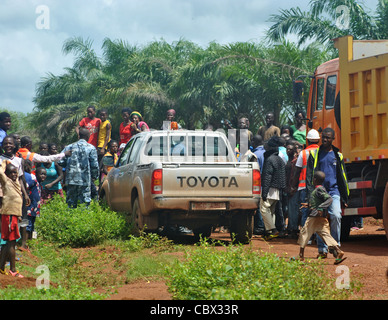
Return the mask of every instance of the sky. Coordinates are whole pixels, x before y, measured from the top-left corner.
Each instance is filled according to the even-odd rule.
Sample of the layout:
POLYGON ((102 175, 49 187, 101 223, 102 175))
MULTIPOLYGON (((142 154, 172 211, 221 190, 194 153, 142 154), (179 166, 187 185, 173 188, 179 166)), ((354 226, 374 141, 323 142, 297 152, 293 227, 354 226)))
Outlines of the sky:
MULTIPOLYGON (((33 99, 37 82, 49 73, 59 75, 65 73, 64 68, 72 66, 74 56, 62 54, 63 41, 73 37, 79 37, 92 40, 94 49, 99 53, 104 39, 108 37, 112 40, 121 39, 133 45, 145 45, 151 41, 163 39, 170 43, 183 38, 205 47, 212 41, 222 44, 250 41, 260 42, 271 24, 268 20, 272 14, 277 14, 280 10, 298 6, 303 10, 307 10, 309 1, 303 0, 129 0, 0 0, 0 108, 26 113, 30 112, 34 109, 33 99)), ((378 0, 366 0, 365 3, 368 8, 374 9, 378 0)))

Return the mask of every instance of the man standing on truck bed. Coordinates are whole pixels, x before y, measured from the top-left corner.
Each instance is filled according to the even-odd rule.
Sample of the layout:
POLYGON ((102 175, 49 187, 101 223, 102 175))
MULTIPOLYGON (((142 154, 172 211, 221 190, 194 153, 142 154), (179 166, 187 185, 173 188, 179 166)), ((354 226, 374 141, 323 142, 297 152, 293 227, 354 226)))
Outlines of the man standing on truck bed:
MULTIPOLYGON (((331 128, 325 128, 322 132, 322 142, 320 147, 311 151, 308 160, 306 176, 306 179, 308 198, 314 189, 313 180, 314 172, 318 170, 325 172, 326 177, 323 185, 333 199, 333 201, 328 210, 331 234, 340 246, 341 220, 342 216, 341 201, 346 207, 348 202, 349 191, 346 172, 342 154, 339 151, 339 149, 332 145, 335 138, 335 131, 331 128)), ((326 258, 327 254, 327 247, 321 239, 317 235, 318 253, 318 257, 326 258)))

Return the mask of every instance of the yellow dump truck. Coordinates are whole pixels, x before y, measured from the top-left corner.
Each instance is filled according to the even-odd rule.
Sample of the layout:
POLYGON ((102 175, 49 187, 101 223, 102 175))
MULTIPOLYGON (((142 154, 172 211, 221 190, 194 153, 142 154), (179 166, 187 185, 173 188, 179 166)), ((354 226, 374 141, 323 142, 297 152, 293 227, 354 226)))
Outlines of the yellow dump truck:
POLYGON ((339 50, 339 58, 327 62, 317 67, 311 81, 307 111, 308 129, 314 128, 319 131, 327 127, 333 128, 337 134, 333 144, 340 149, 344 157, 347 169, 350 193, 349 207, 343 209, 342 235, 345 239, 349 234, 351 216, 372 216, 376 218, 383 218, 386 232, 388 239, 388 40, 368 41, 355 41, 352 36, 345 36, 334 40, 335 47, 339 50))

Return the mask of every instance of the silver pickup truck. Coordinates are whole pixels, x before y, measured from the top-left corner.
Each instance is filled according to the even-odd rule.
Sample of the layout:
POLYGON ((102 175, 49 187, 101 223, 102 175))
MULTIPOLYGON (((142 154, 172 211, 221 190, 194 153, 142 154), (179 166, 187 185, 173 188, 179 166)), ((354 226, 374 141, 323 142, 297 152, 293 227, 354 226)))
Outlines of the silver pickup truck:
POLYGON ((110 170, 99 191, 100 200, 108 205, 113 211, 129 213, 136 234, 141 230, 154 231, 160 228, 178 225, 185 226, 193 231, 196 236, 209 237, 214 226, 228 226, 233 239, 240 242, 247 242, 251 238, 253 230, 253 217, 258 206, 261 183, 258 162, 238 162, 227 138, 223 132, 178 130, 176 131, 154 131, 137 134, 127 144, 123 150, 115 167, 110 170))

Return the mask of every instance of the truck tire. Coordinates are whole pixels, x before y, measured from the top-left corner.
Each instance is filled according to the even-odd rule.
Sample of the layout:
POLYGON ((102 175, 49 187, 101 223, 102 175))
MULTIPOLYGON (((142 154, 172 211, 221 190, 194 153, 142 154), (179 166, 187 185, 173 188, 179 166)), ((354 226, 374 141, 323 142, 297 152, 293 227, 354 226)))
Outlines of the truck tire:
POLYGON ((133 235, 138 236, 143 232, 143 217, 141 211, 138 198, 136 198, 133 203, 132 210, 130 217, 131 225, 131 231, 133 235))
POLYGON ((253 227, 254 211, 249 211, 247 212, 245 211, 240 213, 236 214, 232 217, 230 231, 232 241, 238 243, 247 244, 251 240, 253 233, 253 227))

